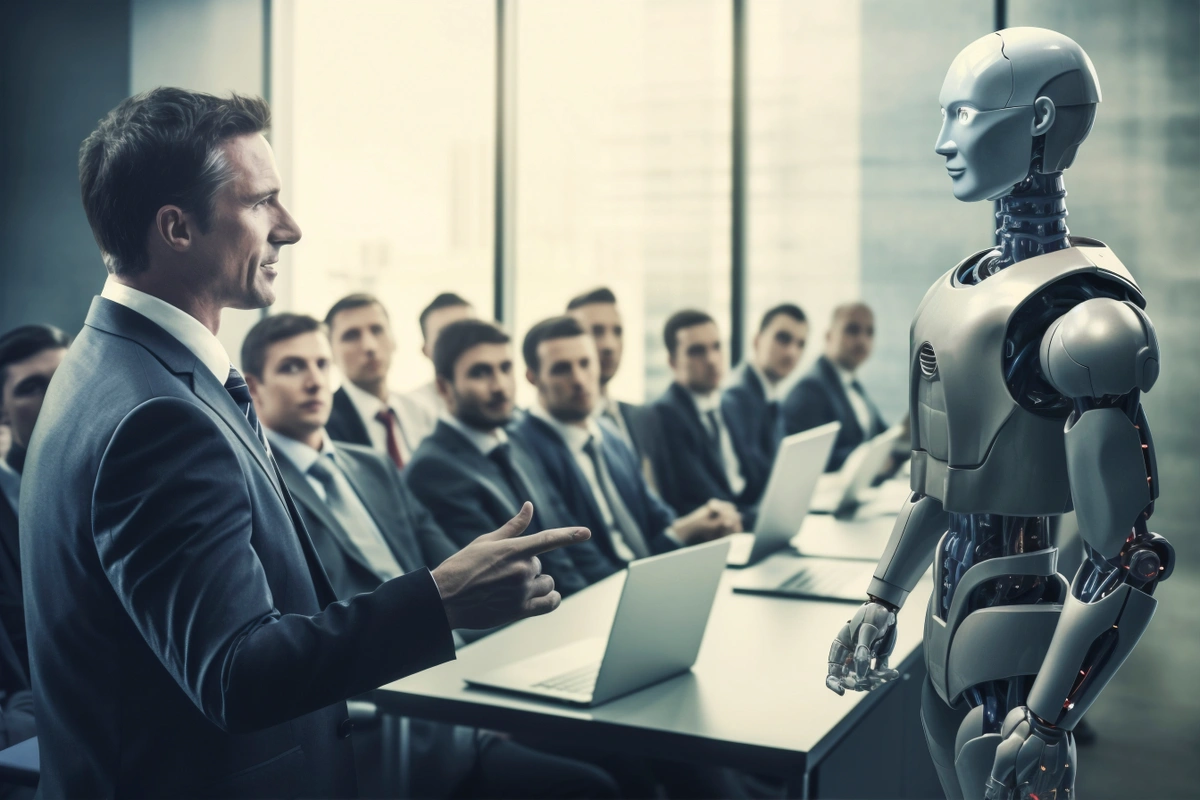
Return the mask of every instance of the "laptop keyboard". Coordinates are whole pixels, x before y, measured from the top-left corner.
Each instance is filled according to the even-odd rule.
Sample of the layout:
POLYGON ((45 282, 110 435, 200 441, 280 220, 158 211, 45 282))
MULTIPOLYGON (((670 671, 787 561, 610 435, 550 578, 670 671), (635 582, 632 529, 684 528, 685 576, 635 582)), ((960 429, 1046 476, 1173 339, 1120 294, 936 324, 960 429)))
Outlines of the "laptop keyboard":
MULTIPOLYGON (((839 596, 847 583, 862 575, 865 571, 863 563, 844 563, 832 564, 827 562, 822 564, 803 568, 781 584, 779 588, 784 591, 799 593, 816 596, 839 596)), ((872 565, 865 569, 874 569, 872 565)), ((862 587, 864 593, 866 587, 862 587)))
POLYGON ((601 664, 597 662, 557 675, 534 684, 534 688, 542 688, 572 694, 586 694, 591 692, 595 685, 601 664))

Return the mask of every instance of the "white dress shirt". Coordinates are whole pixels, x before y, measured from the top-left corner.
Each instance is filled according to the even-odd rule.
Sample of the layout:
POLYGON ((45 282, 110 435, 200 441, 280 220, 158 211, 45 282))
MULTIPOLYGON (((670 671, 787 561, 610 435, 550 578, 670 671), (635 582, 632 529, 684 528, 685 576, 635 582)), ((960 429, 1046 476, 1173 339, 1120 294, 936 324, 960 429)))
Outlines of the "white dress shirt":
POLYGON ((0 458, 0 493, 6 498, 14 513, 18 513, 21 476, 4 459, 0 458))
POLYGON ((605 418, 614 426, 627 446, 636 452, 631 434, 625 420, 618 401, 603 394, 593 413, 593 418, 605 418))
MULTIPOLYGON (((379 578, 386 581, 404 573, 378 527, 352 486, 342 473, 344 489, 340 493, 345 494, 344 501, 354 507, 354 516, 364 520, 364 527, 354 526, 345 530, 352 542, 379 578)), ((309 471, 316 462, 322 458, 327 469, 341 471, 341 467, 330 457, 335 449, 332 441, 322 431, 322 445, 318 451, 306 444, 274 431, 264 426, 264 430, 274 449, 284 455, 304 476, 309 485, 323 502, 327 502, 327 492, 323 483, 309 471)))
POLYGON ((506 431, 500 426, 490 431, 481 431, 466 425, 447 412, 441 415, 439 419, 452 427, 464 435, 483 455, 487 456, 498 446, 507 443, 508 439, 506 431))
POLYGON ((101 297, 124 306, 140 314, 159 326, 189 349, 217 379, 222 386, 227 382, 232 364, 227 353, 217 337, 198 320, 182 310, 163 300, 120 283, 110 276, 103 287, 101 297))
POLYGON ((389 391, 387 405, 374 395, 360 388, 347 379, 342 385, 364 425, 370 439, 372 448, 383 455, 389 455, 387 447, 387 431, 384 423, 377 419, 378 413, 390 408, 394 413, 397 441, 403 462, 407 464, 412 454, 425 436, 432 432, 432 426, 424 422, 425 411, 403 395, 389 391))
POLYGON ((431 434, 438 420, 449 411, 437 390, 436 381, 432 381, 400 395, 407 403, 412 415, 411 425, 414 441, 418 443, 431 434))
POLYGON ((594 500, 599 508, 606 527, 609 531, 614 550, 619 558, 627 562, 635 560, 637 556, 629 546, 621 532, 615 524, 614 515, 603 490, 592 459, 584 450, 588 443, 594 440, 598 448, 602 439, 602 433, 594 419, 588 418, 582 427, 561 422, 555 418, 538 403, 530 407, 529 413, 546 422, 560 437, 585 477, 594 500))
POLYGON ((755 374, 763 388, 765 397, 768 402, 777 402, 783 399, 780 390, 785 381, 771 382, 763 371, 754 363, 748 362, 749 367, 755 374))
POLYGON ((866 438, 870 438, 872 423, 872 415, 865 399, 859 391, 851 385, 856 379, 855 375, 831 360, 834 367, 843 385, 844 390, 851 405, 856 418, 866 438))
POLYGON ((720 452, 732 494, 737 497, 745 489, 746 483, 740 467, 740 463, 720 407, 720 391, 714 391, 707 395, 700 395, 689 390, 689 394, 695 403, 703 426, 711 433, 711 420, 709 412, 714 410, 718 429, 715 433, 719 436, 720 452))

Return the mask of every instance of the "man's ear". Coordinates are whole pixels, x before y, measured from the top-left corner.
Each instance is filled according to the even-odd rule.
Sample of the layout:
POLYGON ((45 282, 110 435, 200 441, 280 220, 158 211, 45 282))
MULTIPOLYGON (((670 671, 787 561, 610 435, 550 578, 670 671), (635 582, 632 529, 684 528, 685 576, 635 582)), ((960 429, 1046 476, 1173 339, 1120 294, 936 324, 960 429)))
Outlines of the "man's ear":
POLYGON ((258 378, 251 374, 247 373, 243 376, 251 397, 256 406, 259 404, 259 394, 261 390, 261 384, 258 378))
POLYGON ((537 387, 536 373, 531 369, 527 368, 525 376, 529 384, 537 387))
POLYGON ((440 397, 446 402, 448 406, 451 405, 452 394, 450 382, 440 375, 434 377, 437 391, 440 397))
POLYGON ((155 233, 168 247, 177 252, 185 252, 190 248, 195 233, 193 219, 177 205, 166 205, 159 209, 155 218, 155 233))

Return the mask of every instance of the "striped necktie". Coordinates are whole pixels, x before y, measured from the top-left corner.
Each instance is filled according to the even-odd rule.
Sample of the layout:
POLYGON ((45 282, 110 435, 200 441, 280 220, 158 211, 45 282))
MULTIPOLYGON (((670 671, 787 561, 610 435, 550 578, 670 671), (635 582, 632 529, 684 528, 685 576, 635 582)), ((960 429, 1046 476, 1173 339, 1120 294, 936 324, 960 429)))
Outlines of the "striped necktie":
POLYGON ((269 455, 270 451, 262 428, 255 412, 248 387, 242 376, 235 368, 231 367, 227 380, 224 387, 246 418, 248 423, 265 450, 269 455))

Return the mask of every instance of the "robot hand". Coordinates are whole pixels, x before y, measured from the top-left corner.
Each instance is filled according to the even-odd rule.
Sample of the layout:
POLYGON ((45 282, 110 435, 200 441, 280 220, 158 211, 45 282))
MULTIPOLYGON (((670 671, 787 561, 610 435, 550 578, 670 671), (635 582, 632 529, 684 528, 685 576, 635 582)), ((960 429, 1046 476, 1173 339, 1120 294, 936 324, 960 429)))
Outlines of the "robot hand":
POLYGON ((1018 706, 1008 713, 1001 728, 1002 741, 997 748, 992 773, 986 785, 985 800, 1029 800, 1033 798, 1068 798, 1073 796, 1075 763, 1075 745, 1070 732, 1042 724, 1025 706, 1018 706))
POLYGON ((869 691, 898 677, 898 671, 888 668, 888 658, 894 648, 896 618, 895 613, 881 603, 870 601, 860 607, 835 638, 829 654, 826 686, 841 696, 848 689, 859 691, 869 691), (875 667, 871 669, 871 659, 875 659, 875 667))

